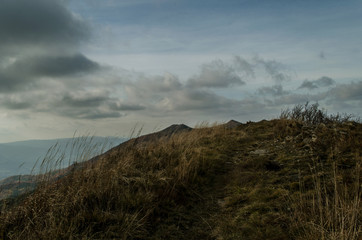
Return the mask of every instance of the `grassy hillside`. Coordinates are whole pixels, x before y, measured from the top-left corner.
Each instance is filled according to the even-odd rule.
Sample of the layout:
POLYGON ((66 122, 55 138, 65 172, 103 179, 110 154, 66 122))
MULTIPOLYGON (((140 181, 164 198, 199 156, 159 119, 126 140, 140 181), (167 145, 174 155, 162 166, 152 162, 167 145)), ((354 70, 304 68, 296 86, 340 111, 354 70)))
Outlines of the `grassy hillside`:
POLYGON ((0 218, 0 238, 9 239, 357 239, 361 233, 361 159, 362 124, 350 120, 345 116, 332 117, 308 106, 298 112, 298 108, 283 112, 281 119, 241 124, 232 123, 216 126, 205 126, 193 129, 179 127, 185 131, 169 131, 173 134, 161 134, 133 139, 111 150, 97 159, 72 170, 62 179, 43 183, 35 192, 22 198, 15 203, 3 200, 0 218))

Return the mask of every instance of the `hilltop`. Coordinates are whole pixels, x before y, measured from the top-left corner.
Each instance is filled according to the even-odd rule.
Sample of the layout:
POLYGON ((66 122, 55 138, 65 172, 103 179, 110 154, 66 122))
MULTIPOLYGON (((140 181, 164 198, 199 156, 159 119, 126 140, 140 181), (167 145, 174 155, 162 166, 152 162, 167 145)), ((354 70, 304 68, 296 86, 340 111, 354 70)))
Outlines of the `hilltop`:
POLYGON ((73 168, 61 179, 44 183, 32 193, 13 204, 9 201, 4 201, 0 218, 0 236, 6 239, 183 239, 357 239, 361 231, 360 201, 361 197, 360 172, 361 159, 362 123, 340 118, 320 118, 302 119, 285 115, 280 119, 266 121, 242 123, 235 121, 211 127, 191 128, 184 125, 175 125, 160 132, 132 139, 81 165, 73 168))

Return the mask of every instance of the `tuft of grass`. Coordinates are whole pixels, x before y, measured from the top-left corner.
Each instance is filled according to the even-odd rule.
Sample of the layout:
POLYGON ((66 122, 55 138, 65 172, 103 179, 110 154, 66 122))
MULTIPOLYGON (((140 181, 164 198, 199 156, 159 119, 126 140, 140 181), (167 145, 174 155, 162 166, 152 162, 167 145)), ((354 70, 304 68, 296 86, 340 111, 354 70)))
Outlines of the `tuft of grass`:
POLYGON ((361 213, 360 215, 362 191, 360 182, 361 174, 361 167, 362 159, 358 149, 355 150, 352 165, 346 165, 344 157, 336 147, 329 154, 326 160, 312 157, 312 161, 309 167, 312 180, 312 187, 306 188, 306 180, 300 178, 299 191, 295 198, 291 201, 292 211, 291 220, 297 230, 295 233, 295 239, 333 239, 350 240, 359 239, 361 232, 361 213))

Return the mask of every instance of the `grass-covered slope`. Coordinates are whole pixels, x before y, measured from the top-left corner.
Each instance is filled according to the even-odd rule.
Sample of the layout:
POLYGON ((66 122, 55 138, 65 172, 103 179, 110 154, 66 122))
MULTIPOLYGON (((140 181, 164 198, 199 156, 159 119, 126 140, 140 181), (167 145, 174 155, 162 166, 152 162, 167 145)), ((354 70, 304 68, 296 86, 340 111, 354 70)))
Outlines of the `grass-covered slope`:
POLYGON ((154 138, 134 139, 115 148, 81 168, 76 168, 64 178, 41 186, 32 194, 24 198, 19 205, 3 205, 0 217, 0 238, 9 239, 357 239, 361 233, 361 219, 360 210, 361 188, 360 178, 362 127, 360 123, 345 121, 325 121, 321 124, 289 118, 253 123, 225 125, 192 129, 154 138))

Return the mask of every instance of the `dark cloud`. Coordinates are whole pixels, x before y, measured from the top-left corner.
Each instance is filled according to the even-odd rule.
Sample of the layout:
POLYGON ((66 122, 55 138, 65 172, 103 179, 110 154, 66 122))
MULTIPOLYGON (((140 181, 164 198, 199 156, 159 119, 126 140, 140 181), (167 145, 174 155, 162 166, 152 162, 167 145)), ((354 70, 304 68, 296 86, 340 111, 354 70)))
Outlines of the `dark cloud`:
POLYGON ((299 89, 306 88, 310 90, 318 88, 317 84, 312 81, 306 80, 304 80, 300 87, 299 88, 299 89))
POLYGON ((73 15, 64 5, 64 1, 56 0, 1 0, 0 17, 0 46, 13 45, 17 47, 20 45, 60 46, 78 44, 79 42, 88 38, 90 34, 89 28, 86 23, 73 15))
POLYGON ((75 55, 63 56, 52 56, 30 57, 18 60, 13 63, 7 70, 10 72, 21 72, 23 75, 36 77, 40 77, 44 76, 49 77, 59 77, 79 74, 93 72, 101 68, 99 64, 89 59, 81 54, 73 54, 75 55))
POLYGON ((21 110, 28 109, 32 107, 32 103, 28 101, 24 101, 16 99, 8 98, 4 99, 1 99, 0 102, 1 106, 2 106, 7 109, 14 110, 21 110))
POLYGON ((42 90, 49 91, 47 86, 50 81, 44 84, 43 78, 50 78, 55 81, 62 82, 63 85, 71 83, 65 83, 62 78, 67 77, 77 78, 81 75, 92 73, 101 69, 99 64, 89 59, 79 52, 80 44, 87 40, 92 35, 88 24, 69 10, 66 5, 68 1, 64 0, 0 0, 0 93, 27 92, 42 90))
POLYGON ((135 111, 144 110, 145 108, 146 107, 139 104, 131 104, 115 102, 110 104, 110 109, 118 111, 135 111))
POLYGON ((258 94, 262 95, 266 95, 279 96, 288 94, 289 92, 284 90, 282 85, 278 84, 270 87, 263 87, 258 89, 258 94))
POLYGON ((85 112, 87 113, 82 114, 78 114, 78 118, 94 120, 98 119, 111 118, 117 118, 125 116, 125 114, 122 114, 118 112, 110 111, 103 111, 96 109, 93 110, 85 112))
POLYGON ((21 72, 6 72, 8 71, 1 72, 2 70, 0 67, 0 93, 11 93, 23 91, 30 91, 35 90, 40 88, 45 90, 45 87, 37 84, 38 79, 37 79, 30 75, 25 75, 21 72))
POLYGON ((255 66, 251 63, 239 56, 235 56, 234 58, 234 62, 235 68, 236 69, 241 72, 243 73, 246 78, 255 78, 255 69, 254 71, 255 66))
POLYGON ((3 92, 10 92, 14 91, 20 87, 23 83, 24 82, 24 78, 19 78, 12 76, 9 74, 5 72, 1 72, 1 68, 0 71, 0 93, 3 92))
POLYGON ((112 118, 116 118, 124 116, 129 112, 142 110, 146 108, 138 104, 134 104, 122 101, 114 97, 110 97, 110 91, 102 90, 92 90, 94 91, 86 90, 81 90, 83 91, 78 91, 64 94, 64 95, 61 99, 54 102, 52 108, 47 110, 61 116, 70 118, 81 119, 91 119, 112 118))
POLYGON ((101 69, 101 66, 97 63, 87 58, 81 54, 73 54, 75 55, 63 56, 48 56, 26 57, 16 60, 11 64, 4 68, 0 68, 0 92, 11 92, 21 90, 29 90, 29 88, 40 87, 34 84, 43 77, 51 77, 55 78, 64 77, 77 77, 83 74, 89 74, 101 69))
POLYGON ((88 119, 92 120, 106 118, 118 118, 124 116, 124 115, 117 111, 112 111, 107 109, 101 108, 65 108, 61 109, 58 109, 57 114, 63 116, 70 118, 77 119, 88 119))
POLYGON ((336 82, 333 79, 325 76, 324 76, 320 78, 319 79, 310 81, 311 80, 304 80, 299 89, 305 88, 311 90, 321 87, 327 87, 332 85, 336 82))
POLYGON ((351 101, 356 100, 361 101, 362 99, 362 81, 357 81, 359 82, 352 82, 348 84, 337 85, 337 86, 332 89, 328 92, 329 98, 334 100, 341 101, 351 101))
POLYGON ((329 86, 334 84, 335 82, 334 80, 328 77, 324 76, 320 78, 315 81, 318 86, 325 87, 329 86))
POLYGON ((189 79, 187 85, 190 87, 196 87, 217 88, 225 88, 234 85, 241 85, 245 84, 245 83, 238 74, 235 68, 227 64, 220 60, 216 60, 208 64, 206 64, 201 67, 201 73, 193 78, 189 79))
POLYGON ((283 64, 274 60, 265 60, 261 58, 257 57, 255 57, 254 60, 256 65, 258 65, 262 66, 267 74, 278 84, 282 82, 288 81, 292 78, 291 77, 287 70, 288 70, 286 66, 283 64))
MULTIPOLYGON (((100 71, 105 69, 79 52, 56 52, 29 54, 22 56, 17 56, 0 64, 0 107, 20 112, 40 112, 72 119, 90 119, 120 118, 128 115, 143 116, 186 116, 193 114, 200 116, 231 116, 248 115, 259 116, 259 113, 269 113, 287 105, 301 104, 307 101, 318 101, 350 104, 350 101, 361 100, 361 82, 336 86, 332 89, 324 88, 325 92, 314 94, 294 94, 299 91, 286 90, 284 85, 286 81, 290 79, 287 68, 279 62, 255 58, 248 61, 238 56, 228 62, 217 60, 201 66, 200 72, 191 79, 181 82, 177 76, 167 73, 162 76, 150 76, 132 71, 123 70, 122 72, 100 71), (256 94, 251 94, 252 89, 243 89, 239 96, 236 88, 229 92, 232 87, 243 85, 249 79, 261 79, 265 77, 269 78, 269 84, 256 90, 256 94), (26 97, 22 98, 17 97, 26 93, 26 97), (270 85, 270 78, 274 81, 270 85), (111 80, 107 80, 110 75, 111 80), (41 100, 37 99, 41 95, 41 100)), ((311 89, 332 86, 336 82, 327 76, 311 81, 305 80, 300 88, 311 89)))
POLYGON ((94 108, 98 107, 102 105, 110 99, 108 95, 108 93, 104 92, 102 93, 98 93, 94 94, 90 93, 77 93, 67 94, 65 95, 60 103, 63 105, 69 106, 75 108, 82 108, 87 107, 91 108, 94 107, 94 108))

